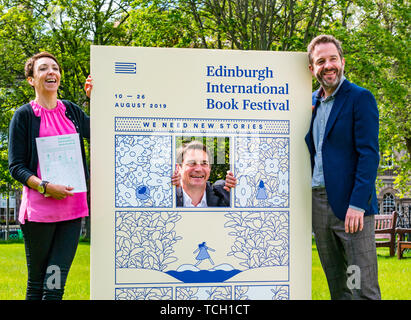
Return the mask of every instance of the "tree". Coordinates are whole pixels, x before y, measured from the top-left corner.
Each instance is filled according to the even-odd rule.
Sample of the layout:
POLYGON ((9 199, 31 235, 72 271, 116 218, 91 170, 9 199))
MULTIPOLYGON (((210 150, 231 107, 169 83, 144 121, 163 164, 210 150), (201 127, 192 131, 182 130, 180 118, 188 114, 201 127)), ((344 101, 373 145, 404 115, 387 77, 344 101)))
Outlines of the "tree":
MULTIPOLYGON (((83 89, 84 81, 89 72, 90 45, 120 45, 174 47, 194 47, 228 49, 256 50, 305 51, 310 39, 321 33, 330 33, 342 40, 345 53, 347 78, 371 90, 376 97, 380 112, 380 147, 383 157, 390 157, 394 150, 403 156, 394 159, 397 175, 396 186, 403 194, 408 190, 411 173, 411 114, 409 106, 409 63, 410 15, 409 2, 402 0, 224 0, 80 0, 73 1, 65 0, 0 0, 0 133, 2 137, 0 148, 5 159, 7 127, 14 110, 33 97, 33 91, 24 80, 23 63, 31 55, 45 49, 56 55, 61 62, 64 71, 59 96, 73 101, 88 110, 88 102, 83 89)), ((1 181, 6 181, 8 172, 0 171, 1 181)))
POLYGON ((90 44, 102 45, 121 44, 127 45, 130 41, 130 35, 124 27, 126 22, 129 17, 130 1, 90 1, 84 0, 72 1, 62 0, 44 1, 22 0, 6 0, 0 2, 0 51, 1 55, 0 66, 0 138, 0 188, 9 189, 11 184, 19 185, 10 177, 7 166, 7 137, 8 125, 14 112, 18 107, 34 98, 34 91, 26 82, 24 76, 24 62, 31 56, 40 51, 48 51, 54 54, 60 62, 63 70, 59 96, 77 103, 88 112, 88 102, 83 89, 84 82, 89 73, 90 49, 90 44))
MULTIPOLYGON (((198 38, 201 42, 201 46, 205 48, 226 48, 246 50, 265 50, 288 51, 303 50, 311 39, 323 25, 334 22, 335 11, 345 12, 346 8, 346 1, 305 0, 301 1, 289 0, 184 0, 168 1, 160 1, 164 3, 172 2, 174 7, 190 16, 198 38)), ((338 17, 341 21, 346 17, 341 13, 338 17)))
POLYGON ((155 1, 143 0, 137 0, 133 2, 133 10, 130 11, 130 17, 126 26, 131 38, 130 45, 146 47, 199 47, 196 31, 193 27, 191 18, 175 4, 175 1, 153 0, 155 1))
MULTIPOLYGON (((346 73, 352 81, 371 90, 376 98, 380 114, 380 148, 382 159, 392 159, 394 171, 397 175, 395 182, 395 187, 399 192, 398 196, 402 197, 410 190, 411 164, 411 110, 409 104, 410 91, 409 86, 410 72, 409 67, 410 45, 410 10, 408 2, 395 0, 387 0, 383 1, 359 1, 355 4, 351 4, 349 11, 350 16, 347 28, 340 28, 335 32, 343 41, 346 60, 346 73)), ((381 174, 386 169, 380 168, 381 174)))

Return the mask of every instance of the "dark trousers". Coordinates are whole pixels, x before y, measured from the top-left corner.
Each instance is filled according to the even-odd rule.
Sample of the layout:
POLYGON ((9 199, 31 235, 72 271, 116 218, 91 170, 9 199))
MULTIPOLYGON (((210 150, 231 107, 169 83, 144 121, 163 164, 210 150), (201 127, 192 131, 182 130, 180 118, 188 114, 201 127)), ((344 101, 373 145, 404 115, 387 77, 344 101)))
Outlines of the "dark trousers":
POLYGON ((346 233, 344 223, 335 216, 329 204, 325 188, 313 189, 312 200, 312 208, 313 228, 319 257, 326 276, 332 300, 368 299, 377 300, 381 299, 380 289, 378 282, 378 273, 374 226, 374 216, 365 216, 363 230, 355 233, 346 233))
POLYGON ((26 297, 27 300, 61 300, 63 296, 66 281, 68 273, 75 255, 80 235, 81 225, 81 218, 78 219, 52 223, 42 223, 26 221, 21 227, 23 234, 25 245, 28 274, 26 297))

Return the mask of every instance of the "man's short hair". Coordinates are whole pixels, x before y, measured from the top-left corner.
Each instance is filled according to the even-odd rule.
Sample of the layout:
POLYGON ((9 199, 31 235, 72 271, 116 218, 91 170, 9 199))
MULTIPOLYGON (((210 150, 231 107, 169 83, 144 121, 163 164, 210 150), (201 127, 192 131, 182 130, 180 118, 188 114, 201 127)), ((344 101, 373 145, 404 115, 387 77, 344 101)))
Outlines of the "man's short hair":
POLYGON ((315 48, 318 44, 325 43, 333 43, 336 47, 341 59, 343 58, 343 52, 341 44, 341 42, 331 35, 327 35, 323 34, 316 37, 311 41, 307 48, 308 53, 309 63, 311 64, 313 63, 312 58, 312 54, 315 48))
POLYGON ((208 159, 211 164, 211 156, 209 151, 205 145, 198 141, 194 140, 186 144, 184 144, 178 149, 177 154, 177 163, 181 165, 183 163, 184 159, 184 155, 187 151, 192 150, 201 150, 205 152, 206 152, 208 159))

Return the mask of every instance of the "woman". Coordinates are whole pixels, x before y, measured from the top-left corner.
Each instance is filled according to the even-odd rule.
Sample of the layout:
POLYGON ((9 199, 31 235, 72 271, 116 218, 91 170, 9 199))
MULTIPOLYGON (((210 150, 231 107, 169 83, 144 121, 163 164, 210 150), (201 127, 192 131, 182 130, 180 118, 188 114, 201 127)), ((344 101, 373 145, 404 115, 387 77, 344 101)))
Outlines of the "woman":
POLYGON ((199 252, 196 258, 197 262, 194 266, 198 266, 203 260, 208 259, 213 266, 214 264, 214 263, 209 254, 208 250, 212 251, 214 252, 215 250, 211 248, 206 246, 206 242, 203 242, 199 244, 198 247, 193 253, 194 254, 198 252, 199 252))
POLYGON ((80 235, 82 217, 88 216, 87 192, 75 193, 72 187, 42 180, 39 165, 35 138, 79 133, 85 177, 88 178, 83 139, 90 137, 90 119, 79 107, 70 101, 57 99, 57 92, 60 84, 61 74, 61 68, 59 63, 53 55, 47 52, 41 52, 28 59, 25 65, 25 76, 30 85, 35 89, 35 99, 20 107, 15 113, 10 123, 9 142, 9 169, 12 177, 23 184, 23 192, 21 205, 19 213, 19 220, 24 237, 28 275, 26 299, 48 299, 61 300, 64 292, 64 288, 69 270, 75 255, 80 235))

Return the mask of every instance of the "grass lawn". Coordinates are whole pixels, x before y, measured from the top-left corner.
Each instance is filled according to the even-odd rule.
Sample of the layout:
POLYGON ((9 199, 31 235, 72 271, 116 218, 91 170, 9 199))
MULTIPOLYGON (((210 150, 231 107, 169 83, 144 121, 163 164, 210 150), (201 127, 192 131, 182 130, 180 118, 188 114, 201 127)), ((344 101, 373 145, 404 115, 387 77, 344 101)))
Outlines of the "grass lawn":
MULTIPOLYGON (((378 275, 380 288, 381 292, 382 300, 411 300, 411 252, 404 251, 403 259, 399 260, 396 255, 393 257, 389 257, 389 248, 377 248, 378 266, 378 275)), ((320 263, 318 253, 315 244, 313 244, 312 249, 312 300, 329 300, 330 296, 326 279, 320 263)))
MULTIPOLYGON (((397 257, 389 257, 389 253, 388 248, 378 248, 377 250, 379 269, 379 281, 383 300, 411 300, 411 252, 405 252, 403 260, 398 260, 397 257)), ((19 300, 25 298, 25 294, 27 275, 24 247, 23 243, 0 243, 0 300, 19 300)), ((67 282, 65 292, 64 299, 69 300, 89 300, 90 266, 89 259, 90 251, 90 247, 89 243, 80 242, 67 282)), ((312 245, 312 300, 329 300, 330 298, 325 277, 320 264, 315 244, 312 245)))
MULTIPOLYGON (((27 272, 24 243, 8 243, 0 242, 0 300, 18 300, 25 299, 25 294, 27 278, 27 272)), ((89 300, 90 266, 89 260, 90 252, 90 243, 80 242, 67 281, 65 290, 64 299, 69 300, 89 300)))

